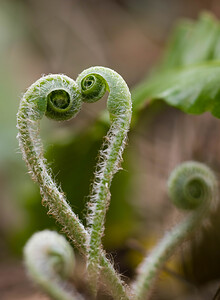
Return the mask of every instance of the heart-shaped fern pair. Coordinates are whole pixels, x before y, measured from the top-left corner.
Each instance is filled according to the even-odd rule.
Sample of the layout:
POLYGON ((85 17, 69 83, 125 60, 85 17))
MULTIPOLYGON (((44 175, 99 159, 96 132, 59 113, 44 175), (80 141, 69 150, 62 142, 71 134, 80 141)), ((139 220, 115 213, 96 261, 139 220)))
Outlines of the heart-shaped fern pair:
MULTIPOLYGON (((81 254, 85 256, 87 262, 88 282, 90 287, 91 297, 96 297, 100 281, 105 284, 108 291, 114 299, 123 300, 133 299, 142 300, 149 296, 154 279, 165 262, 170 256, 174 250, 196 226, 210 209, 212 201, 216 196, 216 181, 211 169, 201 164, 193 162, 184 164, 174 171, 169 181, 170 196, 174 203, 179 207, 192 210, 191 214, 183 222, 172 229, 159 243, 148 257, 144 260, 141 269, 131 289, 127 287, 106 257, 101 242, 104 231, 105 216, 109 205, 110 197, 110 187, 112 179, 120 166, 130 124, 132 109, 131 96, 127 85, 121 76, 111 69, 100 67, 92 67, 82 72, 75 81, 64 75, 52 75, 44 76, 33 84, 23 96, 17 116, 18 140, 24 159, 33 178, 39 185, 44 205, 48 207, 50 213, 62 227, 68 237, 81 254), (52 177, 51 172, 44 157, 43 148, 39 133, 40 119, 45 115, 58 121, 70 119, 78 113, 83 102, 94 102, 98 100, 105 94, 106 90, 109 91, 107 106, 110 116, 111 125, 100 151, 91 193, 88 217, 88 228, 84 227, 67 202, 64 194, 57 186, 52 177)), ((73 256, 71 248, 64 239, 54 232, 46 231, 34 235, 27 244, 25 248, 25 260, 32 278, 54 299, 82 299, 80 295, 72 289, 66 289, 62 276, 66 276, 71 273, 73 265, 73 256)))

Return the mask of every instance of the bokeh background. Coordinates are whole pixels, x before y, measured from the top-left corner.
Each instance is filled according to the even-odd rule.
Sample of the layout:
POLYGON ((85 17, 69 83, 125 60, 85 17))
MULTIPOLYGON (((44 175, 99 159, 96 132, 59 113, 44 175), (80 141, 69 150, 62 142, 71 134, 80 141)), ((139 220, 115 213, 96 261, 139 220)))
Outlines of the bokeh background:
MULTIPOLYGON (((0 300, 23 299, 46 299, 29 281, 25 274, 22 262, 22 248, 33 232, 47 228, 60 230, 42 207, 38 188, 31 180, 21 156, 16 138, 16 114, 22 94, 28 86, 43 74, 54 73, 63 73, 74 79, 85 68, 96 65, 108 66, 122 75, 132 89, 142 81, 161 58, 169 36, 177 22, 183 18, 197 19, 200 13, 205 10, 220 18, 220 2, 216 0, 89 0, 82 1, 78 0, 0 0, 0 201, 0 300)), ((108 213, 104 246, 116 262, 116 266, 123 274, 128 282, 134 278, 136 265, 141 261, 144 252, 149 251, 159 238, 163 236, 163 232, 182 218, 169 202, 166 191, 166 181, 171 170, 181 161, 195 159, 209 164, 218 175, 220 168, 220 143, 218 137, 220 122, 212 117, 208 113, 201 116, 187 116, 181 112, 162 103, 158 102, 142 110, 134 127, 130 133, 128 146, 124 157, 123 170, 116 175, 112 187, 112 202, 108 213)), ((45 146, 46 154, 57 180, 61 185, 74 209, 84 222, 86 212, 85 208, 98 148, 106 129, 102 124, 92 127, 95 121, 105 107, 105 100, 97 103, 85 105, 77 118, 68 122, 58 123, 46 120, 42 121, 42 136, 45 146)), ((220 256, 219 211, 212 215, 210 226, 202 227, 179 251, 166 265, 153 294, 152 299, 159 300, 183 299, 212 300, 220 284, 220 256)), ((83 264, 79 258, 75 283, 79 289, 83 286, 82 280, 84 272, 83 264)))

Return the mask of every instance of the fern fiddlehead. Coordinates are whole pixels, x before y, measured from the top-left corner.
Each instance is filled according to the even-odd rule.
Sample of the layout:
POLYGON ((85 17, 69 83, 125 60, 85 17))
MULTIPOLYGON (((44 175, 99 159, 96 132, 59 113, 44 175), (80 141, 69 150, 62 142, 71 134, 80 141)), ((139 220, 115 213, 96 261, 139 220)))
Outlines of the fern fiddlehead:
POLYGON ((155 278, 168 258, 172 255, 177 246, 181 244, 189 234, 191 234, 207 215, 216 205, 217 195, 217 183, 216 178, 212 170, 202 163, 195 162, 187 162, 180 165, 172 172, 168 181, 168 185, 169 195, 173 203, 179 208, 190 212, 188 216, 179 224, 166 233, 162 239, 158 244, 144 260, 140 267, 140 271, 133 288, 134 296, 134 300, 149 299, 149 298, 155 278))
POLYGON ((58 189, 52 178, 51 172, 47 167, 45 157, 44 159, 43 146, 40 137, 39 131, 40 127, 40 121, 46 113, 51 118, 56 119, 58 116, 58 120, 67 119, 67 111, 65 106, 63 114, 61 104, 67 100, 73 103, 73 108, 71 108, 72 116, 68 112, 68 117, 71 118, 79 112, 81 104, 80 94, 76 84, 73 80, 63 75, 49 75, 44 77, 43 77, 34 83, 23 96, 17 116, 18 137, 19 145, 26 163, 34 181, 38 183, 40 187, 40 191, 43 198, 43 204, 49 207, 49 211, 65 229, 68 235, 81 250, 82 252, 86 252, 86 232, 84 228, 77 217, 72 211, 65 198, 63 192, 58 189), (67 99, 63 96, 61 98, 60 104, 58 104, 58 94, 62 94, 66 96, 67 99), (49 106, 49 112, 46 110, 49 106), (74 236, 71 235, 74 231, 74 236), (54 114, 52 108, 54 107, 54 114))
POLYGON ((24 260, 30 276, 34 282, 38 284, 46 294, 48 294, 52 299, 59 300, 82 300, 83 298, 72 289, 74 288, 68 289, 64 280, 72 276, 74 265, 74 254, 72 248, 63 236, 60 235, 56 232, 47 230, 43 230, 45 231, 38 232, 33 235, 26 244, 24 250, 24 260))
POLYGON ((88 262, 88 269, 89 279, 94 295, 96 290, 100 267, 101 239, 104 232, 104 224, 106 212, 109 205, 110 193, 110 187, 113 176, 119 168, 130 124, 132 111, 131 96, 127 85, 121 76, 110 69, 101 67, 93 67, 82 72, 78 77, 76 81, 81 88, 82 97, 83 101, 92 102, 99 100, 104 94, 107 89, 109 93, 107 101, 107 108, 110 114, 111 125, 106 137, 105 141, 99 154, 99 158, 95 172, 95 176, 90 199, 90 212, 88 217, 88 221, 90 228, 90 236, 88 262))
MULTIPOLYGON (((44 157, 43 148, 39 133, 40 121, 44 114, 53 119, 58 120, 66 120, 76 115, 79 111, 82 103, 88 96, 88 90, 82 98, 80 75, 77 79, 77 83, 68 77, 63 75, 48 75, 40 79, 31 86, 23 96, 17 116, 18 138, 23 157, 34 180, 39 184, 41 194, 43 198, 43 204, 49 208, 49 213, 54 216, 64 229, 67 235, 84 256, 88 254, 89 235, 80 221, 71 209, 67 202, 63 192, 57 187, 48 168, 44 157)), ((128 299, 124 286, 119 276, 106 258, 102 251, 99 251, 98 261, 100 262, 103 279, 115 299, 128 299)), ((101 74, 98 79, 105 77, 105 68, 100 67, 91 68, 81 74, 83 80, 85 73, 89 74, 100 70, 101 74)), ((115 81, 113 85, 109 83, 110 69, 106 69, 106 82, 111 86, 115 85, 118 95, 119 102, 123 102, 120 96, 120 88, 118 88, 115 81)), ((115 110, 117 105, 108 101, 112 119, 115 119, 117 114, 115 110)), ((91 77, 86 80, 82 85, 91 87, 91 77)), ((117 73, 112 71, 118 82, 123 80, 117 73)), ((125 88, 122 84, 121 91, 125 90, 130 95, 125 83, 125 88)), ((107 185, 108 191, 111 179, 111 177, 107 185)), ((113 165, 114 171, 116 166, 114 161, 113 165)), ((111 99, 111 91, 108 99, 111 99)), ((125 138, 123 134, 122 143, 125 138)), ((114 151, 120 150, 120 147, 114 151)), ((113 123, 118 126, 117 122, 113 123)), ((120 161, 116 158, 117 163, 120 161)), ((123 121, 120 125, 124 125, 123 121)), ((107 195, 105 190, 104 195, 107 195)))

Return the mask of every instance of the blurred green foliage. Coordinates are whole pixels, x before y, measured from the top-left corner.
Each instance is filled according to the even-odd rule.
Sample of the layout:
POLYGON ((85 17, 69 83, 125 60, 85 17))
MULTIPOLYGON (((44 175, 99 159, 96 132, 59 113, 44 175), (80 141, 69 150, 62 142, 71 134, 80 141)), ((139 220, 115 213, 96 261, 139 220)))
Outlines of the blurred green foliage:
POLYGON ((0 97, 2 105, 0 111, 0 135, 1 139, 0 148, 0 166, 4 165, 8 161, 13 161, 17 160, 16 149, 18 149, 16 138, 16 115, 19 103, 18 95, 20 94, 19 85, 14 74, 12 69, 10 69, 10 64, 8 58, 9 53, 8 52, 16 43, 20 39, 26 34, 25 22, 23 5, 18 2, 14 3, 3 1, 0 4, 0 70, 1 68, 0 77, 0 97))
POLYGON ((133 101, 134 109, 138 111, 146 104, 146 100, 162 99, 170 105, 178 108, 187 113, 200 114, 206 111, 211 111, 214 116, 220 118, 220 109, 218 103, 220 88, 220 65, 219 61, 220 23, 210 14, 204 12, 196 22, 185 20, 181 21, 174 30, 166 49, 164 57, 149 77, 134 88, 133 93, 133 101))

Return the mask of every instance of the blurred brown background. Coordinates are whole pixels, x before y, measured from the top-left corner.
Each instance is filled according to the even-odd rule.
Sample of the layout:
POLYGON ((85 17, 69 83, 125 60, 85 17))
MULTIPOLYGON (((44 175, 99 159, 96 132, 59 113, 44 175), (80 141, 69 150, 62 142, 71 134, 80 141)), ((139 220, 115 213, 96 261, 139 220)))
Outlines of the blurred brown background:
MULTIPOLYGON (((0 118, 0 199, 1 203, 0 216, 0 300, 23 299, 47 299, 34 289, 26 277, 21 261, 21 254, 23 245, 32 232, 48 227, 55 228, 55 223, 47 217, 45 210, 41 208, 38 188, 31 182, 17 145, 16 136, 16 114, 22 93, 33 82, 43 74, 54 73, 63 73, 75 79, 84 68, 95 65, 107 66, 115 70, 123 76, 131 88, 140 82, 161 57, 169 34, 177 21, 182 18, 196 19, 201 11, 208 10, 220 19, 220 1, 216 0, 108 0, 64 0, 14 0, 6 1, 0 0, 0 97, 1 101, 0 118)), ((134 277, 134 269, 140 260, 142 249, 149 250, 162 235, 164 231, 181 218, 169 202, 166 195, 166 180, 173 167, 181 161, 194 159, 208 163, 218 173, 220 169, 220 146, 218 136, 220 129, 219 121, 207 114, 200 116, 188 116, 161 103, 143 111, 136 126, 130 134, 128 150, 125 155, 131 163, 125 158, 124 174, 115 176, 127 182, 123 186, 128 188, 125 216, 119 214, 116 202, 112 196, 112 209, 107 221, 105 245, 117 262, 118 267, 128 279, 134 277), (123 224, 122 229, 117 236, 118 224, 123 224), (126 223, 120 223, 123 217, 126 223)), ((220 243, 218 211, 212 218, 212 227, 200 228, 190 247, 187 243, 172 260, 162 275, 152 298, 156 300, 175 299, 199 299, 203 300, 212 299, 220 284, 220 259, 219 255, 220 243)), ((105 106, 104 100, 93 105, 85 105, 77 118, 64 124, 57 124, 44 120, 42 128, 42 133, 51 163, 56 165, 56 158, 60 159, 60 164, 54 167, 58 178, 64 180, 61 187, 71 195, 73 187, 65 177, 75 176, 62 162, 63 153, 74 151, 72 141, 73 136, 90 125, 105 106)), ((76 196, 84 201, 74 207, 80 214, 88 193, 89 180, 86 186, 81 185, 82 194, 76 196)), ((91 149, 92 157, 89 178, 92 173, 96 147, 91 149)), ((79 274, 82 269, 79 262, 79 274)))

